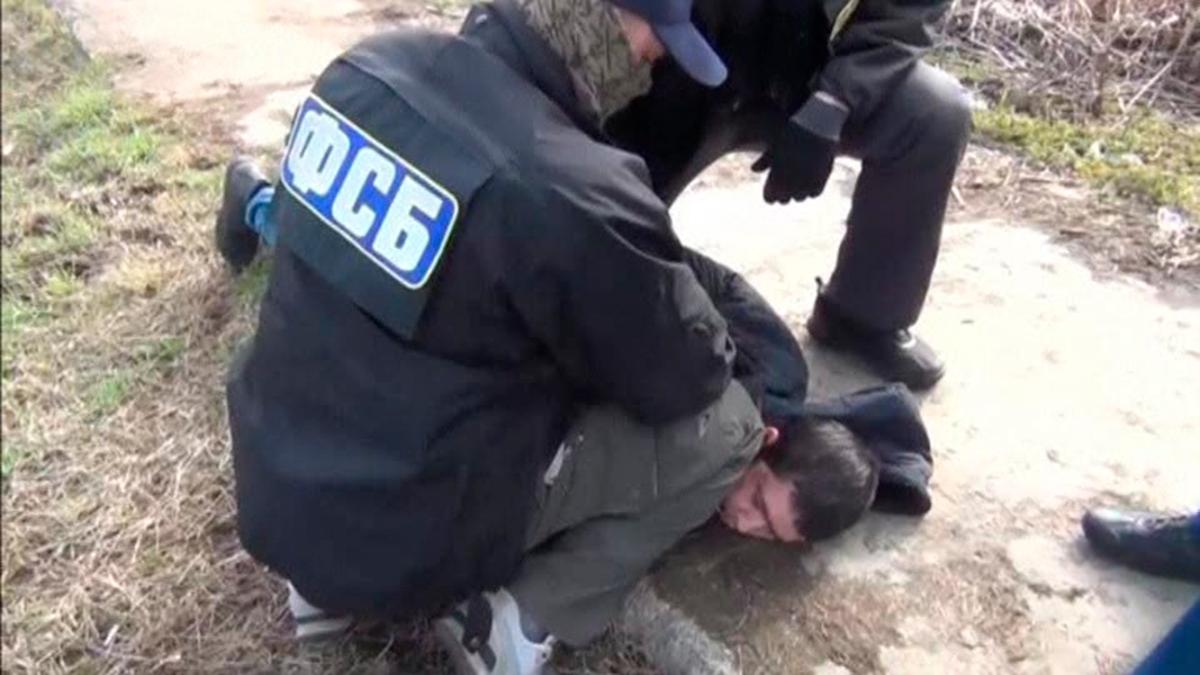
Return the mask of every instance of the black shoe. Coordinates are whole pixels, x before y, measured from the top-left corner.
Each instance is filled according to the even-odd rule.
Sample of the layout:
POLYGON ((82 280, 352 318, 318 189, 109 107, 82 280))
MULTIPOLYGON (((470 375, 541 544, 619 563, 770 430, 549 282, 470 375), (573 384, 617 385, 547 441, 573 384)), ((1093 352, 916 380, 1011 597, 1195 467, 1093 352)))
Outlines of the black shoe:
POLYGON ((260 188, 269 184, 267 178, 251 159, 239 156, 234 158, 227 166, 223 190, 222 204, 215 225, 215 243, 222 256, 235 273, 240 273, 253 261, 259 246, 259 235, 245 224, 245 209, 252 195, 260 188))
POLYGON ((844 316, 823 297, 819 295, 807 324, 808 332, 818 343, 835 350, 851 353, 866 363, 873 371, 886 380, 901 382, 914 391, 929 389, 941 379, 945 372, 945 365, 927 344, 908 330, 886 331, 873 331, 844 316))
POLYGON ((1136 570, 1155 575, 1186 580, 1200 583, 1200 535, 1188 516, 1173 516, 1134 511, 1123 511, 1105 508, 1088 511, 1081 521, 1087 539, 1095 550, 1102 555, 1136 570))

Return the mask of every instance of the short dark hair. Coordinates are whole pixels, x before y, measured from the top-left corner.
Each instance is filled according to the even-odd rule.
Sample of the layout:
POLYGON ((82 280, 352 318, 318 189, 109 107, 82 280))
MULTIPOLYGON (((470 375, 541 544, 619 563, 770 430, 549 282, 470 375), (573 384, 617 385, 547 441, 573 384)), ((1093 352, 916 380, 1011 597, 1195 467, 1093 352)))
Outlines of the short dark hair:
POLYGON ((769 467, 781 478, 791 480, 795 486, 794 506, 796 513, 796 529, 809 541, 817 541, 835 536, 855 524, 871 506, 878 484, 879 469, 878 460, 863 440, 842 424, 832 420, 798 416, 780 429, 780 437, 774 449, 766 458, 769 467))

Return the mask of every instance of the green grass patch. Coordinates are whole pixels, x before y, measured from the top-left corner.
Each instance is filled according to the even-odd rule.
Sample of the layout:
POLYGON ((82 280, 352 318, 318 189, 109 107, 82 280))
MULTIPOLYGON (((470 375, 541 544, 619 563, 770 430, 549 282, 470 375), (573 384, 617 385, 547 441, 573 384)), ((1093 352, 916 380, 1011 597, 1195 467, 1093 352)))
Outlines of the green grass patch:
POLYGON ((37 308, 19 300, 6 298, 0 306, 0 330, 3 334, 6 345, 8 340, 17 337, 31 324, 44 316, 37 308))
POLYGON ((133 128, 126 131, 118 131, 103 127, 89 130, 72 138, 49 156, 49 166, 50 170, 65 179, 98 182, 110 177, 127 175, 136 170, 146 171, 148 164, 156 159, 159 141, 154 133, 143 129, 133 128))
POLYGON ((931 54, 931 61, 954 75, 990 102, 990 109, 975 111, 975 122, 978 135, 1024 153, 1047 166, 1070 169, 1094 185, 1150 204, 1179 207, 1200 217, 1200 124, 1193 120, 1174 120, 1152 109, 1140 109, 1124 115, 1109 101, 1099 117, 1083 112, 1079 102, 1049 91, 1031 95, 1012 83, 1012 76, 989 60, 948 48, 931 54))
POLYGON ((87 391, 86 401, 90 414, 95 418, 103 418, 117 411, 130 397, 136 381, 136 374, 129 370, 117 370, 107 374, 91 386, 87 391))
POLYGON ((49 130, 54 133, 65 134, 102 127, 112 119, 114 111, 118 106, 112 91, 102 79, 104 72, 85 72, 84 76, 77 79, 75 86, 69 87, 54 107, 50 109, 48 117, 49 130))
POLYGON ((178 180, 181 186, 209 197, 216 203, 222 191, 224 179, 224 167, 208 169, 190 169, 183 172, 179 175, 178 180))
POLYGON ((266 290, 269 279, 271 267, 271 260, 265 256, 261 256, 244 271, 237 280, 237 293, 240 300, 245 304, 255 304, 260 301, 266 290))
POLYGON ((30 203, 6 215, 4 222, 7 240, 11 240, 0 263, 5 306, 18 299, 23 300, 22 306, 39 305, 38 312, 45 315, 53 314, 51 304, 71 297, 84 288, 83 278, 92 270, 97 254, 95 250, 99 236, 99 226, 93 219, 77 210, 60 204, 43 207, 30 203))
POLYGON ((168 336, 144 344, 137 351, 136 356, 142 364, 156 370, 168 370, 174 367, 181 359, 187 348, 187 342, 180 336, 168 336))
POLYGON ((6 482, 15 471, 20 462, 24 457, 24 452, 19 445, 9 442, 4 442, 0 448, 0 479, 6 482))
POLYGON ((114 97, 104 68, 92 65, 66 80, 61 90, 47 99, 28 97, 21 109, 14 110, 7 134, 18 161, 44 156, 46 160, 44 178, 63 187, 83 182, 101 183, 107 180, 147 174, 155 170, 161 144, 160 136, 149 121, 114 97))
POLYGON ((1113 189, 1123 196, 1146 199, 1156 205, 1172 205, 1200 215, 1200 129, 1168 120, 1155 113, 1146 111, 1123 124, 1101 120, 1093 122, 1055 120, 1019 112, 1002 102, 991 109, 976 112, 975 121, 978 132, 988 139, 1017 147, 1033 158, 1050 166, 1070 168, 1099 186, 1113 189))
POLYGON ((83 288, 83 282, 69 270, 58 269, 51 272, 44 282, 43 289, 48 299, 52 301, 61 301, 69 299, 76 295, 83 288))

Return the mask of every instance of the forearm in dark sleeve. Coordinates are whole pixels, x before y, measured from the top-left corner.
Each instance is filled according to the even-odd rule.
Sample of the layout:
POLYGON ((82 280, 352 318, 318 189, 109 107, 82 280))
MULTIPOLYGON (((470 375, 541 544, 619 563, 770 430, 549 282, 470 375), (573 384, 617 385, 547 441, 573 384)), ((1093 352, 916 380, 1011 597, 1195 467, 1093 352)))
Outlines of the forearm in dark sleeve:
POLYGON ((861 120, 869 117, 932 44, 932 28, 950 4, 945 0, 861 0, 831 44, 832 54, 817 80, 816 90, 825 96, 814 96, 795 115, 796 122, 821 136, 836 138, 842 122, 848 117, 861 120))
MULTIPOLYGON (((560 228, 554 244, 561 252, 535 265, 528 262, 545 253, 547 242, 531 242, 541 253, 525 256, 518 282, 512 283, 513 302, 575 385, 591 394, 620 405, 646 423, 657 424, 697 412, 718 398, 730 382, 735 351, 725 322, 689 267, 672 259, 679 248, 667 224, 603 220, 592 213, 559 206, 552 215, 571 224, 560 228), (671 241, 653 242, 654 231, 671 241)), ((664 211, 646 216, 666 217, 664 211)))
POLYGON ((693 270, 727 324, 737 352, 732 375, 741 382, 758 402, 768 397, 778 400, 793 400, 797 405, 803 402, 806 394, 808 374, 802 351, 791 330, 770 304, 744 277, 714 260, 695 251, 684 249, 684 260, 693 270))

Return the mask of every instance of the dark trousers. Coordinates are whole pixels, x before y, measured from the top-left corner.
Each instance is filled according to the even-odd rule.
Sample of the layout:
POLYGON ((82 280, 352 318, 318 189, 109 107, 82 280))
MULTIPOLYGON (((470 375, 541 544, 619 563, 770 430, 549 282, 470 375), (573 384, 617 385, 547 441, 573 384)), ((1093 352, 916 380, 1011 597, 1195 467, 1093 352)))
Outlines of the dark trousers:
MULTIPOLYGON (((823 294, 848 317, 874 330, 904 329, 916 322, 926 296, 938 254, 942 225, 953 179, 970 133, 971 115, 964 91, 954 77, 920 62, 868 119, 851 121, 844 130, 840 152, 863 162, 835 269, 823 294)), ((646 160, 657 192, 670 204, 708 165, 729 152, 743 150, 761 151, 787 118, 783 112, 768 107, 715 97, 698 107, 689 102, 668 112, 672 97, 664 96, 660 111, 641 110, 619 123, 655 126, 651 129, 615 129, 617 141, 646 160), (700 115, 703 121, 692 126, 678 120, 682 115, 700 115)))

